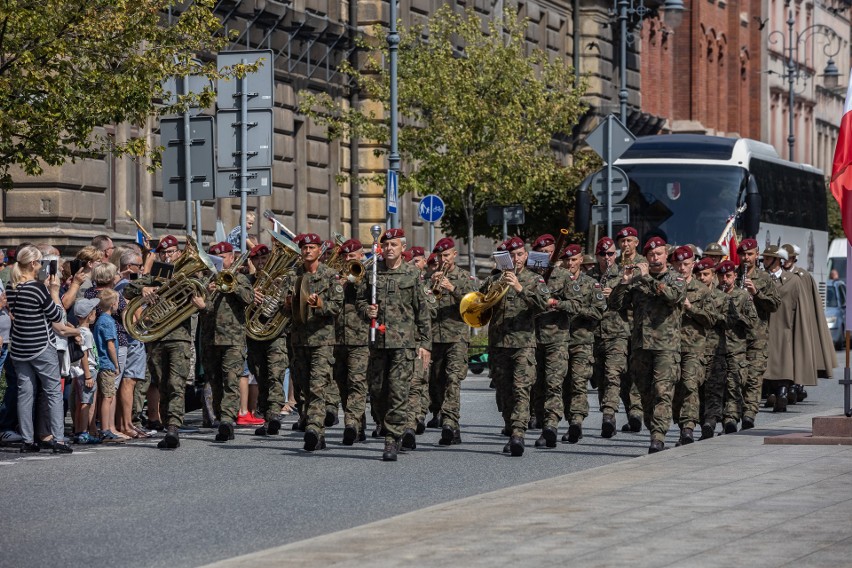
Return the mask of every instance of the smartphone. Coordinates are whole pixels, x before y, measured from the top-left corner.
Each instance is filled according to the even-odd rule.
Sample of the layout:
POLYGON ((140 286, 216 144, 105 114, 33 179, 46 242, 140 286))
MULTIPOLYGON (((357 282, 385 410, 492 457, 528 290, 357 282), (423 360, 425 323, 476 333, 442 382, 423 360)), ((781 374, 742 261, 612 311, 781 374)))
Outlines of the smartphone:
POLYGON ((72 276, 76 275, 84 265, 83 261, 76 258, 71 260, 70 265, 70 271, 72 276))
POLYGON ((140 275, 139 273, 128 273, 127 278, 128 280, 132 281, 138 279, 140 275))

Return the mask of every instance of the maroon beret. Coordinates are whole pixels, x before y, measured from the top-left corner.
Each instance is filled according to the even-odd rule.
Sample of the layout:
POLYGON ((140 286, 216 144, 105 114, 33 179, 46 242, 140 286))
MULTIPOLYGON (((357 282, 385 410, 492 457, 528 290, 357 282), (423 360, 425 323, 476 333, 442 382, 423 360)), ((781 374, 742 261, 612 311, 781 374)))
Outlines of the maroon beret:
POLYGON ((555 243, 555 238, 550 234, 543 234, 538 237, 534 242, 532 246, 533 250, 538 250, 541 248, 551 245, 555 243))
POLYGON ((737 268, 731 260, 725 260, 716 265, 715 270, 716 274, 724 274, 735 271, 737 268))
POLYGON ((675 249, 672 256, 674 261, 682 261, 687 259, 694 258, 694 254, 692 250, 689 246, 684 245, 679 247, 675 249))
POLYGON ((523 240, 519 237, 515 236, 504 241, 505 250, 510 251, 510 252, 515 250, 524 248, 525 244, 523 240))
POLYGON ((425 257, 425 251, 423 247, 418 246, 414 246, 409 249, 410 253, 411 253, 412 257, 419 257, 417 256, 425 257))
POLYGON ((427 265, 432 265, 437 266, 437 257, 435 253, 431 253, 433 254, 430 254, 427 260, 427 265))
POLYGON ((382 236, 380 240, 382 242, 392 239, 398 239, 405 238, 405 233, 403 229, 399 228, 394 228, 392 229, 388 229, 382 236))
POLYGON ((496 250, 499 251, 505 251, 507 250, 505 241, 504 243, 503 241, 497 248, 496 250))
POLYGON ((611 247, 615 245, 612 239, 608 237, 602 237, 598 242, 595 249, 596 254, 600 254, 607 251, 611 247))
POLYGON ((413 258, 413 255, 410 250, 407 250, 402 253, 403 258, 406 262, 410 262, 413 258))
POLYGON ((452 238, 444 237, 439 240, 435 245, 433 249, 433 253, 439 253, 450 249, 455 247, 455 244, 452 238))
POLYGON ((624 228, 617 233, 616 232, 615 239, 618 240, 628 237, 638 237, 638 233, 636 229, 629 226, 624 228))
POLYGON ((341 245, 340 250, 340 254, 348 254, 363 249, 362 243, 358 240, 353 238, 346 241, 341 245))
POLYGON ((293 242, 298 245, 299 241, 304 237, 304 233, 300 233, 296 235, 295 235, 293 239, 293 242))
POLYGON ((582 250, 580 246, 576 244, 569 244, 563 251, 560 257, 562 259, 567 259, 582 254, 582 250))
POLYGON ((756 240, 751 238, 747 238, 742 241, 737 248, 737 252, 741 252, 758 249, 758 244, 756 240))
POLYGON ((667 243, 665 240, 658 236, 650 238, 645 244, 643 248, 643 254, 647 254, 651 250, 658 247, 665 247, 667 243))
POLYGON ((314 233, 309 233, 305 234, 302 234, 300 239, 297 240, 296 243, 300 248, 306 245, 312 244, 321 245, 323 241, 320 236, 314 233))
POLYGON ((711 269, 715 268, 716 264, 714 259, 706 257, 703 258, 694 265, 693 270, 696 273, 704 270, 711 269))
POLYGON ((179 243, 178 242, 177 238, 172 235, 167 235, 160 240, 156 248, 156 252, 161 252, 166 249, 172 247, 177 247, 179 243))
POLYGON ((258 256, 266 255, 270 253, 270 250, 267 245, 263 244, 258 244, 251 249, 249 254, 249 258, 254 258, 258 256))
POLYGON ((212 245, 211 246, 208 251, 209 254, 218 255, 233 252, 233 247, 230 243, 226 242, 220 242, 212 245))

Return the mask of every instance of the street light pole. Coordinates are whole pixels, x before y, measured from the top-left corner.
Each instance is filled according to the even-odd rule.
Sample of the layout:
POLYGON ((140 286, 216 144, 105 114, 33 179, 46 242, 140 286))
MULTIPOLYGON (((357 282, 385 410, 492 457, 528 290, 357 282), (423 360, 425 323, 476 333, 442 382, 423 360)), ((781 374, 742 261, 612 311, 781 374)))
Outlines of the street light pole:
MULTIPOLYGON (((397 28, 397 0, 389 0, 389 31, 387 39, 389 51, 390 108, 390 142, 389 169, 399 174, 400 166, 400 157, 398 148, 398 48, 400 39, 397 28)), ((387 227, 399 227, 399 208, 394 214, 388 214, 387 227)), ((389 194, 386 199, 391 199, 389 194)))
POLYGON ((794 162, 795 144, 795 139, 794 128, 795 124, 794 115, 794 106, 795 100, 794 83, 797 78, 794 60, 793 45, 794 32, 793 29, 795 22, 791 10, 788 14, 787 22, 789 37, 787 68, 788 94, 789 115, 788 118, 788 159, 794 162))
POLYGON ((618 93, 620 110, 619 115, 620 121, 625 125, 627 121, 627 103, 628 99, 627 80, 627 65, 626 61, 627 53, 627 36, 628 28, 627 24, 628 16, 629 0, 618 0, 617 5, 619 25, 619 82, 620 88, 618 93))

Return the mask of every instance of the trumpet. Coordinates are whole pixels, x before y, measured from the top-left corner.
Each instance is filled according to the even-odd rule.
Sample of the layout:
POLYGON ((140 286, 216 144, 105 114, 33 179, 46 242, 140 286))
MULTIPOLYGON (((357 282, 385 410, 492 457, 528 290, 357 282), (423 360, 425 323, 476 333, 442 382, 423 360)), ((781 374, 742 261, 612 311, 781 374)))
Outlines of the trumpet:
POLYGON ((442 261, 435 273, 440 273, 442 274, 441 278, 436 278, 432 285, 431 290, 432 295, 437 299, 441 298, 443 294, 443 289, 441 285, 447 269, 448 262, 442 261))

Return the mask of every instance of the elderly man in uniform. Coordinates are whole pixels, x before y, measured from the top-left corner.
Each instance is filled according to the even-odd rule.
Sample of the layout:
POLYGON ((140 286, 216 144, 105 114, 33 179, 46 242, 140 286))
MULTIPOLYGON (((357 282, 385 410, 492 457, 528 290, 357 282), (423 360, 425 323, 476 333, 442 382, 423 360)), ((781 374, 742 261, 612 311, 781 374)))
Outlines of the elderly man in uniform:
MULTIPOLYGON (((202 364, 213 391, 214 407, 218 406, 221 419, 215 439, 218 443, 234 439, 234 427, 239 409, 239 380, 244 368, 246 343, 245 326, 245 307, 255 299, 251 284, 244 274, 235 272, 235 283, 231 290, 219 290, 215 279, 208 284, 208 297, 205 308, 201 311, 199 324, 201 329, 202 364)), ((223 271, 230 270, 234 262, 234 249, 229 242, 220 242, 211 246, 208 253, 222 258, 223 271)))
POLYGON ((417 363, 428 369, 431 356, 431 321, 428 305, 429 301, 420 282, 419 271, 402 261, 406 242, 403 229, 396 228, 385 231, 381 238, 383 259, 377 261, 376 304, 372 303, 372 286, 367 282, 359 289, 358 310, 364 321, 376 322, 375 340, 370 349, 370 376, 369 385, 374 416, 378 419, 385 438, 383 461, 396 461, 401 437, 406 424, 411 378, 417 363))
MULTIPOLYGON (((587 384, 594 372, 594 351, 595 333, 606 308, 606 303, 600 282, 582 272, 582 251, 579 245, 571 244, 566 247, 559 258, 567 265, 567 277, 563 294, 568 299, 566 303, 574 303, 573 308, 568 312, 570 332, 568 343, 569 357, 569 368, 562 390, 566 418, 569 422, 569 429, 562 439, 570 443, 576 443, 582 436, 582 422, 588 415, 589 408, 587 392, 587 384)), ((603 438, 611 438, 616 432, 616 423, 614 414, 604 414, 601 429, 603 438)), ((553 297, 550 301, 552 307, 557 300, 553 297)))
POLYGON ((699 396, 699 386, 703 381, 705 369, 705 348, 707 331, 715 324, 716 316, 712 311, 711 296, 708 287, 692 276, 695 263, 694 253, 690 246, 680 246, 673 253, 674 269, 684 278, 686 295, 681 326, 680 377, 675 389, 673 400, 673 415, 680 427, 680 444, 688 444, 694 441, 693 432, 700 419, 699 396))
POLYGON ((772 313, 778 310, 781 302, 777 288, 767 273, 757 266, 758 246, 756 239, 746 238, 739 244, 738 251, 741 261, 745 266, 746 272, 744 282, 744 288, 752 297, 760 322, 751 331, 747 350, 748 374, 743 394, 744 404, 742 419, 742 429, 749 429, 753 427, 759 408, 762 380, 767 368, 768 356, 769 321, 772 313))
POLYGON ((516 457, 524 454, 524 436, 528 425, 530 410, 530 390, 535 377, 535 316, 547 309, 550 292, 541 276, 526 269, 527 253, 523 240, 518 237, 511 237, 500 246, 510 254, 515 269, 494 273, 480 285, 480 292, 487 294, 492 287, 506 289, 506 294, 493 306, 489 326, 489 367, 496 389, 498 407, 504 418, 504 434, 511 436, 509 441, 502 450, 516 457))
POLYGON ((440 415, 442 421, 440 445, 452 445, 461 443, 459 422, 460 410, 460 386, 467 374, 468 366, 469 327, 461 318, 459 307, 462 297, 475 289, 470 273, 455 264, 458 254, 453 239, 446 237, 439 240, 433 248, 438 268, 431 276, 431 287, 436 296, 437 312, 432 324, 432 361, 429 385, 430 399, 435 406, 433 412, 440 415))
POLYGON ((703 409, 701 418, 702 440, 712 438, 715 433, 716 424, 722 422, 724 397, 726 381, 725 342, 726 314, 729 300, 726 294, 718 288, 715 270, 716 263, 712 257, 706 257, 695 263, 693 269, 694 277, 708 289, 709 295, 708 301, 709 305, 708 311, 713 323, 705 329, 704 369, 699 378, 699 407, 703 409))
POLYGON ((633 308, 631 369, 641 396, 645 424, 650 431, 651 441, 648 453, 663 451, 666 433, 671 423, 673 390, 678 378, 680 362, 681 322, 685 295, 685 284, 683 278, 668 269, 666 261, 667 251, 665 241, 659 237, 651 237, 643 247, 647 262, 624 267, 620 283, 613 290, 609 299, 610 308, 617 310, 633 308))

